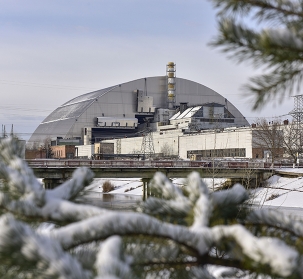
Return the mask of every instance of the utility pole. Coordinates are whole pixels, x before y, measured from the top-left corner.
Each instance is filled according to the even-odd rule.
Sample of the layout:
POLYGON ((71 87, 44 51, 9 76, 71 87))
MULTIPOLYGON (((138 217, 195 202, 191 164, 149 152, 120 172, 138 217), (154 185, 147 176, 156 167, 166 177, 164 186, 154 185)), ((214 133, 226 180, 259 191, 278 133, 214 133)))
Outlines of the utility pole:
POLYGON ((6 132, 6 128, 4 124, 3 127, 3 138, 6 138, 7 137, 6 132))
POLYGON ((13 137, 14 135, 13 129, 13 125, 12 123, 11 132, 10 136, 13 137))

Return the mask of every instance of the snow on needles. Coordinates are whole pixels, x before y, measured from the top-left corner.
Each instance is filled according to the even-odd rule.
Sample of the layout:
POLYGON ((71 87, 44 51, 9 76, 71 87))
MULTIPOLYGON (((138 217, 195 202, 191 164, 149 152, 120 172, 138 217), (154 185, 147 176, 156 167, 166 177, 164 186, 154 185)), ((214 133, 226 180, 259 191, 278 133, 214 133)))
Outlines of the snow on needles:
POLYGON ((229 227, 225 226, 218 226, 212 229, 214 239, 217 243, 224 237, 229 237, 235 240, 242 249, 243 254, 248 257, 259 263, 264 265, 268 264, 271 268, 275 274, 282 276, 290 276, 295 269, 298 263, 299 259, 299 253, 292 248, 288 246, 282 241, 276 238, 262 237, 258 238, 254 236, 249 232, 241 225, 234 225, 229 227))
MULTIPOLYGON (((159 239, 172 241, 176 247, 185 247, 181 253, 186 253, 184 265, 191 266, 186 262, 191 258, 203 260, 211 256, 211 250, 227 242, 231 247, 227 252, 229 264, 234 259, 242 263, 245 269, 245 259, 250 259, 250 266, 268 265, 273 275, 285 277, 296 274, 302 278, 302 258, 296 248, 287 244, 281 239, 269 237, 256 237, 245 227, 245 223, 273 225, 299 236, 303 236, 302 223, 293 221, 290 217, 282 216, 279 212, 256 210, 239 220, 237 209, 234 217, 227 217, 223 213, 231 207, 236 208, 248 199, 248 194, 242 185, 238 184, 228 190, 210 193, 198 173, 192 173, 187 180, 187 186, 182 189, 173 184, 162 173, 156 173, 150 185, 163 198, 153 197, 144 202, 140 212, 122 212, 106 210, 93 206, 73 203, 72 200, 92 181, 93 175, 89 169, 81 168, 76 171, 71 179, 54 190, 45 190, 25 163, 14 155, 14 141, 4 139, 0 144, 0 174, 6 178, 8 187, 0 190, 0 208, 7 213, 0 216, 0 260, 5 259, 6 265, 17 266, 21 270, 32 266, 47 278, 95 278, 133 278, 131 274, 136 255, 131 258, 123 251, 122 236, 133 236, 131 244, 139 246, 137 236, 144 236, 152 248, 159 239), (94 256, 90 265, 91 269, 71 253, 69 249, 78 248, 87 243, 96 243, 94 256), (45 221, 55 222, 57 226, 48 231, 39 232, 23 222, 16 220, 12 213, 30 223, 45 221), (169 217, 174 221, 163 221, 159 218, 152 216, 155 212, 169 217), (184 220, 189 223, 175 221, 175 217, 184 220), (213 221, 214 216, 222 219, 213 221)), ((202 270, 200 274, 204 274, 206 264, 202 261, 198 266, 202 270)), ((151 265, 160 263, 155 260, 151 265)))
POLYGON ((131 270, 129 264, 131 263, 131 259, 128 257, 123 257, 122 244, 122 239, 117 236, 112 236, 105 241, 101 244, 100 248, 95 265, 96 270, 98 275, 100 279, 109 278, 131 278, 131 270))

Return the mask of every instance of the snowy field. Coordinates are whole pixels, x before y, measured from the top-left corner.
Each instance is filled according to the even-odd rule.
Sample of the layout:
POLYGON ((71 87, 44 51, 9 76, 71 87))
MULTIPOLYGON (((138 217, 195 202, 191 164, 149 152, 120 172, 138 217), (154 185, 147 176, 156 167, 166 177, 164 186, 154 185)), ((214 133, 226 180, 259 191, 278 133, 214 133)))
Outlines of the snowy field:
MULTIPOLYGON (((252 192, 252 201, 257 206, 263 207, 272 206, 285 212, 303 217, 303 178, 300 177, 296 178, 286 178, 275 175, 266 182, 267 188, 259 188, 255 191, 252 192)), ((120 179, 115 178, 111 179, 94 179, 94 182, 86 189, 93 193, 102 193, 103 191, 102 186, 105 181, 110 181, 116 189, 110 192, 112 194, 122 194, 129 197, 131 199, 132 197, 138 200, 143 196, 143 190, 141 178, 125 179, 120 179)), ((180 186, 184 185, 185 179, 172 179, 173 183, 180 186)), ((303 175, 303 169, 293 169, 291 168, 284 171, 300 173, 303 175)), ((215 189, 225 180, 221 179, 215 179, 215 189)), ((212 187, 212 179, 206 179, 204 180, 211 190, 212 187)))
MULTIPOLYGON (((143 184, 140 178, 119 179, 117 178, 104 179, 98 178, 100 179, 94 179, 93 183, 85 189, 92 192, 102 193, 104 191, 103 190, 102 186, 105 181, 110 181, 116 189, 109 193, 113 194, 138 195, 143 196, 143 184)), ((181 187, 185 184, 185 179, 181 178, 177 178, 179 179, 172 179, 172 182, 176 185, 177 185, 181 187)), ((214 188, 220 187, 221 183, 225 181, 225 179, 215 179, 215 183, 214 188)), ((205 183, 209 186, 210 190, 212 187, 212 179, 204 179, 205 183)))
MULTIPOLYGON (((286 213, 297 216, 303 219, 303 177, 291 178, 286 178, 275 175, 268 179, 265 188, 258 188, 253 194, 253 201, 257 206, 268 207, 274 207, 286 213)), ((288 169, 283 169, 283 171, 292 172, 298 173, 303 175, 303 169, 295 169, 292 168, 288 169)))

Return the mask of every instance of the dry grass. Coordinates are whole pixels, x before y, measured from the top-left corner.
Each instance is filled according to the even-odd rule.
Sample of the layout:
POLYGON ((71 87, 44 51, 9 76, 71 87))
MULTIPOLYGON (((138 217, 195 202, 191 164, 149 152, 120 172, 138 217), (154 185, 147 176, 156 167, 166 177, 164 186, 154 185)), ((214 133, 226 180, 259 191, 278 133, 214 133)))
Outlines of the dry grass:
POLYGON ((104 182, 102 186, 104 194, 105 193, 107 193, 114 190, 115 188, 115 187, 111 182, 107 180, 107 181, 104 182))
POLYGON ((269 197, 268 197, 266 201, 269 201, 279 197, 281 195, 277 194, 273 194, 269 197))

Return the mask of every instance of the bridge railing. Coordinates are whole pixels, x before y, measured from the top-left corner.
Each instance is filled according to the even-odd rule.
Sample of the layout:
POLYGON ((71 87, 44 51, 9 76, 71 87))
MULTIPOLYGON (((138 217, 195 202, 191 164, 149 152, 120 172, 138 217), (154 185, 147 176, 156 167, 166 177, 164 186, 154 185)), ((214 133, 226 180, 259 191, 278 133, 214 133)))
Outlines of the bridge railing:
MULTIPOLYGON (((143 160, 139 161, 131 160, 87 160, 71 159, 67 160, 63 159, 36 159, 32 160, 26 160, 29 166, 33 168, 49 167, 52 168, 61 168, 68 167, 75 168, 83 166, 95 168, 117 167, 120 168, 136 168, 134 167, 142 168, 146 167, 149 168, 166 168, 170 167, 183 168, 208 168, 212 167, 221 168, 268 168, 272 167, 271 163, 260 162, 244 161, 183 161, 179 160, 163 161, 153 161, 143 160)), ((281 167, 281 165, 274 165, 274 167, 281 167)))

